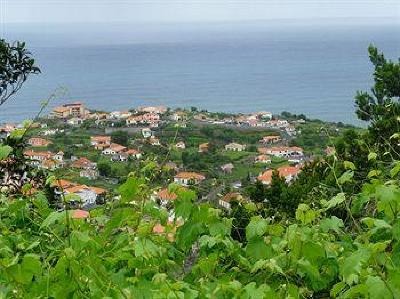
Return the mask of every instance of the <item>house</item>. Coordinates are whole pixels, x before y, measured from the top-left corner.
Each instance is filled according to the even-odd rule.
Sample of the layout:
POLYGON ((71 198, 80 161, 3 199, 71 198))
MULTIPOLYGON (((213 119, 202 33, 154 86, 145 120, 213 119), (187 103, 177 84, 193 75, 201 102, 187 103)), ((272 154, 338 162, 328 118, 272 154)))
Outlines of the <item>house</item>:
POLYGON ((90 113, 86 115, 86 118, 89 119, 96 120, 96 122, 97 124, 97 121, 104 120, 108 118, 109 117, 109 113, 105 112, 92 112, 94 113, 90 113))
POLYGON ((176 121, 182 121, 187 120, 187 116, 186 112, 182 111, 177 111, 171 115, 171 120, 176 121))
POLYGON ((199 152, 200 153, 204 153, 208 152, 209 148, 209 143, 203 143, 199 145, 198 153, 199 152))
POLYGON ((32 162, 29 163, 33 166, 40 167, 46 169, 53 170, 57 168, 59 168, 63 166, 63 157, 64 153, 63 152, 59 152, 55 154, 51 152, 47 151, 39 151, 28 150, 24 151, 24 156, 32 162))
POLYGON ((99 171, 95 169, 85 168, 87 169, 82 169, 80 172, 80 177, 86 178, 92 180, 97 179, 99 175, 99 171))
POLYGON ((160 146, 161 144, 159 139, 153 136, 152 137, 148 139, 148 140, 150 144, 151 145, 156 146, 160 146))
POLYGON ((84 207, 89 207, 94 205, 98 202, 100 201, 104 201, 105 193, 106 195, 106 190, 102 188, 95 187, 84 185, 76 185, 74 186, 68 187, 63 189, 63 191, 64 195, 73 194, 79 197, 79 202, 72 200, 70 202, 72 205, 77 204, 81 204, 83 208, 84 207))
POLYGON ((295 136, 297 134, 296 131, 296 130, 294 126, 290 126, 290 125, 285 128, 286 133, 290 136, 295 136))
POLYGON ((168 190, 168 188, 165 188, 161 190, 156 194, 156 200, 159 201, 159 202, 161 206, 165 207, 169 206, 171 202, 175 201, 177 198, 177 194, 168 190))
POLYGON ((175 146, 176 148, 181 149, 185 149, 186 147, 185 143, 181 141, 182 142, 178 142, 175 146))
POLYGON ((51 114, 52 117, 65 119, 66 118, 72 117, 81 118, 85 118, 87 111, 84 105, 85 104, 83 104, 79 102, 75 102, 75 103, 64 104, 64 105, 54 108, 51 114))
POLYGON ((57 161, 58 160, 54 160, 48 159, 50 160, 45 160, 41 161, 41 162, 38 166, 43 169, 51 170, 55 170, 63 167, 63 162, 57 161))
POLYGON ((176 163, 170 161, 170 162, 165 163, 164 167, 167 171, 171 170, 176 171, 178 170, 178 167, 176 163))
POLYGON ((270 112, 262 111, 260 112, 258 112, 256 113, 258 117, 262 120, 271 120, 273 116, 274 115, 270 112))
POLYGON ((267 144, 280 142, 282 139, 281 137, 276 135, 276 136, 274 135, 272 136, 264 136, 260 141, 260 143, 267 144))
POLYGON ((113 155, 121 153, 126 151, 127 149, 126 147, 115 143, 112 143, 102 151, 102 154, 107 155, 113 155))
POLYGON ((63 133, 64 131, 64 129, 48 129, 44 131, 43 130, 42 135, 46 136, 50 136, 54 135, 58 133, 63 133))
POLYGON ((153 136, 153 131, 149 128, 146 128, 142 129, 142 136, 145 138, 149 138, 153 136))
POLYGON ((132 114, 131 112, 127 111, 113 111, 115 112, 111 112, 108 116, 108 118, 113 119, 125 119, 129 118, 132 114))
POLYGON ((130 149, 125 152, 128 156, 133 158, 136 159, 141 159, 142 157, 142 153, 138 150, 134 149, 130 149))
POLYGON ((335 147, 331 146, 327 146, 324 151, 327 156, 332 155, 334 154, 336 150, 335 151, 335 147))
POLYGON ((150 113, 163 114, 167 112, 168 111, 167 107, 163 106, 141 106, 136 109, 140 112, 145 112, 150 113))
POLYGON ((67 121, 68 124, 73 126, 77 126, 82 124, 83 123, 83 119, 75 117, 72 118, 68 120, 67 121))
POLYGON ((47 140, 43 138, 37 137, 31 137, 33 138, 29 138, 27 142, 30 146, 35 147, 46 147, 51 144, 52 144, 52 142, 47 140))
POLYGON ((195 117, 192 117, 196 120, 200 121, 204 121, 208 119, 208 116, 207 115, 202 113, 199 113, 193 116, 195 117))
POLYGON ((84 157, 82 157, 74 161, 73 162, 71 165, 72 168, 87 169, 96 169, 97 165, 96 163, 91 161, 88 159, 84 157))
POLYGON ((226 164, 221 166, 221 170, 225 173, 228 174, 232 173, 233 169, 234 169, 234 165, 232 163, 228 163, 226 164))
POLYGON ((53 155, 53 159, 59 162, 63 162, 64 154, 64 152, 61 151, 57 152, 57 153, 53 155))
POLYGON ((160 115, 155 113, 144 113, 146 114, 139 115, 135 115, 131 116, 126 119, 126 125, 131 126, 129 125, 148 124, 155 126, 158 126, 158 124, 160 121, 160 115))
POLYGON ((282 146, 280 147, 275 147, 265 148, 264 150, 266 154, 272 155, 278 157, 283 157, 287 158, 291 156, 303 156, 303 149, 300 147, 293 146, 293 147, 282 146))
POLYGON ((266 126, 272 128, 285 128, 290 125, 289 124, 287 120, 281 120, 277 119, 279 120, 271 120, 266 122, 266 126))
POLYGON ((51 159, 53 155, 53 153, 48 151, 39 151, 27 150, 25 151, 24 152, 24 156, 28 159, 38 161, 42 161, 51 159))
POLYGON ((106 147, 110 146, 111 142, 111 137, 109 136, 91 136, 90 141, 92 146, 99 150, 103 150, 106 147))
POLYGON ((199 183, 204 180, 205 180, 205 176, 204 176, 201 174, 194 172, 179 172, 174 178, 174 182, 178 184, 186 186, 189 185, 194 185, 199 183))
POLYGON ((256 156, 255 159, 255 163, 263 163, 268 164, 272 163, 272 161, 270 157, 270 156, 263 154, 256 156))
POLYGON ((225 150, 230 151, 235 151, 240 152, 245 150, 246 149, 246 145, 244 145, 236 143, 230 143, 225 146, 225 150))
MULTIPOLYGON (((283 166, 279 168, 278 167, 277 171, 280 177, 284 178, 286 183, 289 183, 295 179, 301 170, 300 167, 288 166, 283 166)), ((272 180, 273 170, 272 171, 271 169, 266 171, 259 176, 256 179, 266 185, 270 185, 272 180)))
POLYGON ((229 211, 230 209, 231 211, 231 202, 234 200, 239 201, 243 200, 243 198, 240 193, 236 192, 232 192, 228 193, 220 199, 219 198, 218 204, 223 208, 229 211))

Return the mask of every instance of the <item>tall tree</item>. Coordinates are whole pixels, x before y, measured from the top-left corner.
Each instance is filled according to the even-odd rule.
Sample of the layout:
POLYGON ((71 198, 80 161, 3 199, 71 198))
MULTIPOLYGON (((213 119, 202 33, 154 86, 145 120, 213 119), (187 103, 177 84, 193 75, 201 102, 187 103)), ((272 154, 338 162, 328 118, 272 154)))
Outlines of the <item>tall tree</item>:
POLYGON ((382 150, 386 150, 389 145, 391 153, 398 153, 400 148, 398 144, 398 140, 390 139, 393 134, 400 132, 400 125, 399 121, 400 111, 400 63, 387 60, 383 54, 378 52, 376 47, 370 45, 368 50, 370 59, 375 69, 373 74, 374 84, 370 92, 358 91, 355 100, 357 117, 362 120, 370 122, 369 131, 371 140, 381 146, 382 150))

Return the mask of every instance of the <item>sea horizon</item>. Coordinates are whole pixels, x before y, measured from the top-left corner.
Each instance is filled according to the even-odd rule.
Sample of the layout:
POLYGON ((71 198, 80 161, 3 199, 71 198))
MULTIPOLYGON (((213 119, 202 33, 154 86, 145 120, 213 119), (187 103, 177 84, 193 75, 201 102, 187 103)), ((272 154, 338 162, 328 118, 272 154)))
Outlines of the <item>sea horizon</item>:
POLYGON ((57 24, 43 28, 44 24, 5 24, 3 29, 7 40, 25 40, 42 71, 41 75, 30 77, 18 96, 0 108, 0 122, 15 122, 33 117, 40 108, 40 102, 46 99, 53 91, 62 86, 68 88, 68 94, 50 103, 49 109, 64 102, 83 101, 89 108, 110 111, 132 108, 141 105, 164 105, 172 108, 193 106, 211 111, 243 113, 265 110, 278 114, 283 111, 302 113, 311 118, 359 125, 354 112, 354 96, 357 90, 369 90, 372 82, 371 72, 372 68, 368 58, 367 47, 372 42, 389 58, 395 60, 400 56, 400 27, 395 21, 368 25, 367 18, 362 22, 346 23, 324 22, 319 27, 300 19, 279 27, 275 22, 249 22, 244 24, 228 22, 209 23, 202 26, 183 26, 179 24, 147 24, 147 28, 137 28, 126 23, 77 25, 57 24), (296 22, 304 25, 293 26, 296 22))

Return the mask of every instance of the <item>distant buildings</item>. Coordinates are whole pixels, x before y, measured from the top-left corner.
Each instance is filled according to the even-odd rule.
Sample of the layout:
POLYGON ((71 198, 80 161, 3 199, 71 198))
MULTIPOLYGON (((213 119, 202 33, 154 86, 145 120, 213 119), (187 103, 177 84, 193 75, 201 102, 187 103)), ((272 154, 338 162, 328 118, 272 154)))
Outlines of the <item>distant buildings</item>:
POLYGON ((61 119, 72 118, 70 117, 79 118, 85 118, 87 113, 88 113, 83 103, 79 102, 75 102, 73 103, 65 104, 61 106, 54 108, 51 114, 52 117, 61 119))
POLYGON ((55 154, 49 151, 41 151, 27 150, 23 152, 26 159, 30 160, 30 164, 33 166, 45 169, 53 170, 64 166, 64 160, 63 162, 64 153, 62 152, 61 151, 55 154))
POLYGON ((52 142, 43 138, 37 137, 31 137, 33 138, 29 138, 27 142, 30 146, 35 147, 46 147, 51 144, 52 144, 52 142))
POLYGON ((304 154, 303 148, 294 146, 292 147, 282 146, 278 146, 280 147, 275 147, 259 148, 259 152, 263 154, 266 154, 282 158, 288 158, 292 156, 298 156, 296 157, 303 156, 304 154))
POLYGON ((106 147, 110 146, 111 142, 111 137, 109 136, 91 136, 90 141, 92 146, 99 150, 103 150, 106 147))
POLYGON ((167 107, 163 106, 141 106, 136 109, 140 112, 154 113, 159 114, 163 114, 167 112, 168 111, 167 107))
MULTIPOLYGON (((301 169, 300 167, 288 166, 282 166, 276 170, 278 173, 280 177, 284 178, 286 183, 288 183, 294 180, 297 176, 300 173, 301 169)), ((273 172, 275 170, 269 169, 256 178, 256 179, 265 185, 269 185, 271 184, 273 172)))
POLYGON ((263 154, 256 156, 255 161, 257 163, 261 163, 268 164, 272 163, 271 157, 267 155, 263 154))
POLYGON ((186 186, 191 185, 195 185, 199 183, 204 180, 205 180, 205 176, 201 174, 194 172, 179 172, 174 178, 174 182, 178 184, 186 186))
POLYGON ((246 145, 244 145, 236 143, 230 143, 225 146, 225 150, 229 151, 233 151, 240 152, 245 150, 246 149, 246 145))
POLYGON ((185 149, 186 147, 185 143, 183 142, 179 142, 174 146, 178 149, 185 149))
POLYGON ((282 139, 281 137, 277 135, 272 135, 274 136, 267 136, 263 137, 260 141, 260 143, 267 144, 276 143, 281 141, 282 139))
POLYGON ((221 166, 221 170, 226 174, 228 174, 232 173, 233 169, 234 169, 234 165, 232 163, 228 163, 226 164, 225 164, 221 166))
POLYGON ((199 145, 198 150, 199 153, 204 153, 208 152, 209 148, 209 143, 203 143, 199 145))

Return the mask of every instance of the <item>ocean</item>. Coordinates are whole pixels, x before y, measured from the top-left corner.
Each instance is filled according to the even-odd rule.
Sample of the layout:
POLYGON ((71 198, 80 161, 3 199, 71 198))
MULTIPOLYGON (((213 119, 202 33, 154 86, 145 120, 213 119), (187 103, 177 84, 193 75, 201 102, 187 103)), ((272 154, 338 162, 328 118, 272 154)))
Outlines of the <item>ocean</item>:
POLYGON ((48 110, 64 102, 79 101, 86 103, 89 108, 110 111, 132 108, 141 105, 164 105, 172 107, 189 107, 194 106, 211 111, 238 112, 269 111, 276 113, 287 111, 294 113, 303 113, 312 118, 358 124, 354 111, 354 96, 357 90, 367 90, 371 87, 373 70, 368 58, 367 47, 372 42, 391 59, 400 58, 400 26, 391 23, 378 25, 371 21, 360 24, 337 23, 324 24, 294 23, 282 21, 269 23, 221 24, 172 24, 164 25, 122 24, 90 24, 61 25, 35 24, 5 24, 2 35, 8 40, 25 40, 42 71, 40 75, 31 76, 21 91, 11 100, 0 108, 0 122, 15 122, 33 117, 40 108, 40 103, 59 87, 65 87, 67 91, 49 104, 48 110))

